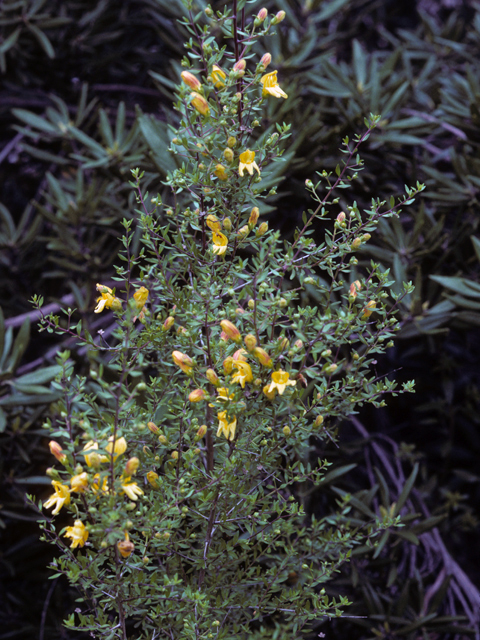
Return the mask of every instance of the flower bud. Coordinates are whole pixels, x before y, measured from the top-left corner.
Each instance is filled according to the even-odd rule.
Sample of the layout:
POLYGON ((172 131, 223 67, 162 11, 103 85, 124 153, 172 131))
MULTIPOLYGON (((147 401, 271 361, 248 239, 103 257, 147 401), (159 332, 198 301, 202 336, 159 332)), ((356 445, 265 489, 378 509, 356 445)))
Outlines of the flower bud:
POLYGON ((287 437, 291 434, 291 430, 289 426, 285 425, 282 430, 284 435, 287 437))
POLYGON ((270 391, 269 392, 270 386, 270 384, 268 384, 263 387, 263 392, 266 397, 270 400, 273 400, 275 397, 276 393, 276 389, 274 388, 270 391))
POLYGON ((248 221, 248 225, 251 227, 255 226, 259 218, 260 213, 258 207, 253 207, 248 221))
POLYGON ((223 366, 225 374, 230 374, 233 369, 233 365, 234 359, 230 356, 223 361, 223 366))
POLYGON ((367 233, 364 233, 362 237, 362 242, 368 242, 371 238, 371 234, 367 233))
POLYGON ((164 322, 162 326, 162 331, 165 332, 167 331, 173 326, 174 322, 174 317, 172 316, 168 316, 166 320, 164 322))
POLYGON ((196 442, 197 441, 201 439, 206 435, 207 431, 207 425, 203 424, 205 425, 201 425, 197 431, 195 438, 196 442))
POLYGON ((221 327, 227 336, 229 338, 238 343, 242 340, 240 333, 233 323, 225 319, 220 322, 221 327))
POLYGON ((341 223, 345 221, 346 217, 345 211, 344 213, 343 211, 339 213, 336 218, 337 222, 341 223))
POLYGON ((159 476, 156 472, 152 471, 148 471, 146 475, 148 483, 154 488, 158 488, 159 486, 157 481, 158 481, 159 476))
POLYGON ((51 440, 49 444, 50 451, 58 461, 62 463, 64 462, 66 458, 66 454, 62 452, 62 448, 61 448, 60 444, 55 441, 51 440))
POLYGON ((254 299, 250 299, 247 304, 250 310, 251 308, 251 310, 255 309, 255 303, 254 299))
POLYGON ((364 320, 368 319, 372 314, 376 307, 376 303, 374 300, 370 300, 364 308, 363 311, 363 315, 362 313, 361 319, 364 320))
POLYGON ((191 105, 201 114, 205 116, 209 115, 210 108, 206 99, 197 92, 193 92, 191 95, 191 105))
POLYGON ((362 242, 362 238, 360 237, 356 237, 353 241, 351 245, 351 249, 354 250, 356 250, 361 246, 362 242))
POLYGON ((281 22, 285 19, 286 15, 285 11, 281 10, 283 11, 279 11, 272 20, 272 25, 275 25, 281 22))
POLYGON ((247 225, 245 225, 240 228, 237 235, 238 235, 239 239, 243 239, 249 234, 250 230, 249 226, 247 225))
POLYGON ((233 69, 235 72, 244 72, 244 71, 246 67, 246 61, 243 59, 241 59, 237 61, 234 66, 233 69))
POLYGON ((360 291, 362 286, 359 280, 355 280, 350 286, 349 295, 349 299, 350 301, 354 301, 356 299, 358 291, 360 291))
POLYGON ((268 11, 266 8, 262 8, 258 13, 256 17, 256 21, 257 19, 260 23, 264 21, 268 15, 268 11))
POLYGON ((233 136, 229 136, 228 140, 227 141, 227 146, 231 148, 233 148, 236 146, 237 142, 236 138, 233 136))
POLYGON ((228 175, 226 171, 224 166, 221 164, 217 164, 214 171, 214 175, 218 177, 221 181, 227 181, 228 179, 228 175))
POLYGON ((223 225, 224 229, 228 232, 231 232, 232 228, 232 223, 230 218, 226 217, 223 221, 223 225))
POLYGON ((260 64, 263 65, 264 68, 268 67, 271 62, 272 58, 271 54, 267 52, 262 57, 260 61, 260 64))
POLYGON ((262 222, 260 226, 258 228, 256 232, 256 237, 262 237, 268 230, 268 223, 266 222, 262 222))
POLYGON ((279 345, 279 349, 283 351, 289 348, 290 344, 290 341, 285 337, 279 337, 278 341, 279 345))
POLYGON ((242 348, 240 348, 233 354, 233 358, 234 362, 247 362, 247 360, 245 356, 248 355, 246 350, 242 348))
POLYGON ((158 440, 161 444, 166 445, 168 442, 168 438, 163 434, 161 434, 158 438, 158 440))
POLYGON ((253 350, 253 355, 257 358, 261 365, 268 368, 272 368, 273 362, 271 358, 267 352, 263 348, 259 347, 255 347, 253 350))
POLYGON ((188 71, 183 71, 181 74, 182 79, 186 85, 192 89, 192 90, 197 91, 201 88, 201 84, 197 77, 190 72, 188 71))
POLYGON ((203 401, 205 399, 206 395, 205 391, 202 389, 198 388, 190 392, 190 393, 188 397, 190 402, 195 403, 203 401))
POLYGON ((224 149, 223 154, 223 155, 225 159, 228 163, 232 163, 234 159, 234 154, 231 148, 228 147, 224 149))
POLYGON ((130 476, 135 475, 139 467, 140 462, 138 458, 136 457, 131 457, 127 462, 125 466, 124 476, 130 476))
POLYGON ((134 544, 130 541, 129 537, 128 532, 125 531, 125 540, 117 542, 117 548, 119 552, 122 557, 126 558, 130 556, 134 550, 134 544))
POLYGON ((321 357, 326 358, 331 356, 332 355, 332 351, 331 349, 327 349, 321 352, 321 357))
POLYGON ((323 416, 320 413, 316 418, 314 422, 314 426, 318 428, 319 427, 323 424, 324 420, 323 416))
POLYGON ((178 460, 179 456, 179 452, 176 450, 174 450, 170 455, 173 460, 178 460))
POLYGON ((244 339, 244 341, 248 351, 251 352, 254 350, 257 344, 257 340, 255 336, 252 334, 247 334, 244 339))
POLYGON ((220 386, 220 381, 217 374, 216 373, 212 368, 208 368, 206 372, 206 376, 209 382, 216 387, 220 386))
POLYGON ((303 341, 300 339, 299 339, 295 341, 294 346, 295 349, 299 350, 303 348, 303 341))
POLYGON ((337 364, 333 363, 331 364, 325 366, 324 370, 327 375, 332 375, 337 370, 338 366, 337 364))
POLYGON ((193 361, 189 356, 178 351, 172 351, 172 357, 174 362, 182 371, 188 375, 192 372, 193 368, 193 361))
POLYGON ((159 432, 159 428, 158 427, 154 422, 151 421, 147 423, 148 430, 149 429, 153 434, 157 434, 159 432))

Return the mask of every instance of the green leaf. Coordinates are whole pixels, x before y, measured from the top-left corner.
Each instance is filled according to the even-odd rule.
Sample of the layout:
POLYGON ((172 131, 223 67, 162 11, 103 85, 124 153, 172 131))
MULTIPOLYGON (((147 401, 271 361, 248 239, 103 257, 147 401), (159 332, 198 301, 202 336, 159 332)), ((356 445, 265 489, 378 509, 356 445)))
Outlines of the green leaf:
POLYGON ((407 480, 397 501, 394 513, 394 517, 398 515, 403 507, 413 487, 419 468, 418 462, 416 462, 412 471, 412 472, 407 480))
POLYGON ((30 336, 30 322, 28 318, 26 318, 21 327, 15 339, 10 357, 7 363, 7 370, 14 371, 21 359, 27 347, 30 336))
POLYGON ((55 53, 52 45, 50 41, 43 31, 42 31, 36 26, 32 24, 27 22, 27 27, 35 37, 46 54, 50 59, 55 58, 55 53))

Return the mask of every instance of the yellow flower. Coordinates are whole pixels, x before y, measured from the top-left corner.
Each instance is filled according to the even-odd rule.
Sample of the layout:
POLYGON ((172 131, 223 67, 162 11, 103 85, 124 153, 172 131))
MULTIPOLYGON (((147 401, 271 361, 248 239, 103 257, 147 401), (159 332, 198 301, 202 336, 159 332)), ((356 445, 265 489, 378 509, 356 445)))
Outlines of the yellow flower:
POLYGON ((221 224, 217 217, 213 214, 209 214, 205 219, 206 225, 213 231, 218 233, 221 229, 221 224))
POLYGON ((194 90, 198 90, 201 88, 201 84, 197 77, 190 72, 188 71, 183 71, 181 74, 182 79, 187 86, 194 90))
POLYGON ((117 542, 117 548, 121 556, 125 558, 130 556, 134 549, 134 544, 130 540, 129 535, 127 531, 125 531, 125 540, 117 542))
POLYGON ((236 416, 230 423, 227 414, 227 410, 220 412, 217 415, 219 422, 217 433, 218 438, 222 433, 229 440, 233 440, 235 433, 237 422, 236 416))
POLYGON ((270 384, 269 386, 268 384, 263 387, 263 392, 266 397, 270 400, 272 400, 274 399, 276 394, 276 389, 274 388, 271 392, 270 389, 270 384))
POLYGON ((236 342, 241 342, 241 336, 239 331, 235 325, 230 321, 225 319, 220 322, 220 325, 227 338, 231 339, 236 342))
POLYGON ((66 527, 66 531, 63 535, 66 537, 71 538, 72 541, 70 546, 71 548, 82 547, 84 546, 89 536, 89 533, 85 526, 80 519, 75 521, 73 526, 66 527))
POLYGON ((232 364, 237 370, 234 374, 232 378, 232 382, 238 382, 242 388, 245 388, 245 383, 253 381, 253 376, 251 368, 249 364, 245 362, 240 361, 236 361, 232 364))
POLYGON ((121 455, 125 452, 127 447, 127 443, 124 437, 116 438, 110 436, 107 444, 105 448, 109 454, 113 455, 114 459, 121 455))
POLYGON ((92 489, 95 494, 100 493, 108 493, 108 481, 106 475, 101 481, 101 475, 98 473, 94 475, 92 483, 92 489))
POLYGON ((82 455, 84 455, 87 466, 91 467, 98 468, 101 462, 108 462, 109 458, 104 455, 100 455, 94 452, 98 449, 98 442, 90 441, 86 443, 83 449, 82 455), (85 453, 87 451, 93 451, 89 454, 85 453))
POLYGON ((101 284, 96 284, 96 289, 102 294, 97 300, 97 305, 93 313, 101 313, 105 308, 119 311, 122 307, 122 303, 121 300, 115 297, 112 289, 101 284))
POLYGON ((217 65, 213 65, 211 76, 214 83, 215 88, 219 89, 225 86, 226 73, 217 65))
POLYGON ((271 374, 272 381, 269 386, 269 390, 270 394, 274 389, 278 391, 279 395, 283 395, 284 391, 287 386, 295 386, 297 381, 289 380, 289 373, 284 371, 280 369, 281 370, 276 371, 271 374))
POLYGON ((61 482, 53 480, 52 482, 55 492, 47 501, 45 501, 43 506, 48 509, 55 505, 55 509, 52 511, 52 515, 55 515, 59 513, 60 509, 70 503, 70 492, 68 486, 62 484, 61 482))
POLYGON ((191 104, 201 115, 208 116, 210 108, 206 99, 197 92, 192 92, 191 97, 191 104))
POLYGON ((286 98, 289 96, 279 87, 277 80, 277 71, 273 71, 261 77, 261 82, 263 85, 262 93, 262 97, 267 97, 269 94, 277 98, 286 98))
POLYGON ((233 363, 234 361, 232 356, 228 356, 223 362, 224 373, 229 375, 232 371, 233 367, 233 363))
POLYGON ((143 495, 143 491, 136 482, 130 482, 131 478, 127 477, 122 480, 122 489, 125 494, 133 501, 137 500, 139 496, 143 495))
POLYGON ((225 167, 221 164, 217 164, 215 168, 214 175, 218 177, 221 181, 227 181, 228 179, 228 174, 225 169, 225 167))
POLYGON ((128 476, 135 475, 138 470, 140 463, 138 457, 131 457, 127 462, 125 466, 124 473, 125 476, 128 476))
POLYGON ((72 477, 70 481, 71 489, 72 492, 83 493, 88 486, 88 476, 86 472, 83 472, 79 474, 72 477))
POLYGON ((240 155, 239 160, 239 175, 243 178, 245 168, 249 174, 253 176, 253 169, 255 169, 260 176, 260 170, 255 160, 255 152, 248 149, 240 155))
POLYGON ((233 355, 233 359, 234 361, 238 361, 247 362, 247 360, 245 356, 248 355, 246 350, 242 348, 241 348, 236 351, 235 351, 233 355))
POLYGON ((147 301, 149 296, 149 291, 146 287, 142 286, 134 293, 133 297, 135 300, 137 310, 142 310, 147 301))
POLYGON ((159 477, 157 473, 153 471, 149 471, 146 475, 148 483, 154 488, 158 488, 159 486, 157 481, 159 477))
POLYGON ((374 300, 370 300, 367 304, 363 310, 363 313, 361 317, 361 320, 365 320, 369 318, 372 314, 376 307, 376 303, 374 300))
POLYGON ((172 357, 174 362, 182 371, 188 375, 192 372, 193 368, 193 361, 189 356, 178 351, 172 351, 172 357))
POLYGON ((213 253, 216 255, 223 255, 226 251, 228 243, 228 239, 223 233, 219 232, 213 231, 212 235, 213 247, 213 253))

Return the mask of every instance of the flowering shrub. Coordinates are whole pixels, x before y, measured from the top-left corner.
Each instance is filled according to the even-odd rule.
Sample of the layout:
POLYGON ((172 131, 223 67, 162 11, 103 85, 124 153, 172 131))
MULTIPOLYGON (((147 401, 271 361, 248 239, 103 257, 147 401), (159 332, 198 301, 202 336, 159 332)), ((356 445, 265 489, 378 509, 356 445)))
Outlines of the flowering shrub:
POLYGON ((167 204, 143 191, 141 170, 132 170, 142 241, 138 256, 132 253, 133 221, 125 221, 123 266, 117 267, 117 289, 99 283, 97 306, 91 313, 112 313, 116 324, 111 340, 93 337, 68 313, 67 326, 51 315, 42 319, 45 330, 74 334, 103 358, 99 367, 92 366, 89 380, 75 376, 68 352, 60 355, 62 374, 55 383, 65 399, 60 422, 51 425, 51 451, 59 464, 49 471, 55 493, 42 505, 54 515, 70 512, 73 524, 57 531, 53 520, 43 523, 44 535, 62 550, 54 568, 82 590, 84 604, 65 623, 71 628, 88 630, 96 638, 272 638, 312 630, 325 616, 339 616, 348 600, 328 598, 323 586, 358 544, 373 545, 378 532, 401 523, 394 505, 364 528, 351 519, 351 497, 342 495, 337 510, 317 519, 305 513, 308 492, 326 477, 329 461, 312 459, 310 448, 315 439, 336 440, 336 421, 366 402, 381 407, 385 395, 395 393, 395 382, 379 379, 371 371, 376 355, 389 347, 398 325, 394 314, 401 296, 390 293, 390 275, 375 262, 366 273, 358 272, 355 251, 370 238, 380 218, 394 215, 423 188, 419 184, 396 203, 372 200, 371 209, 362 213, 353 201, 346 211, 338 211, 337 190, 347 188, 363 165, 358 150, 379 119, 372 115, 362 136, 343 141, 344 160, 333 174, 325 172, 305 185, 315 203, 290 242, 282 242, 260 217, 266 210, 263 199, 276 191, 269 177, 290 129, 286 124, 263 130, 262 111, 266 100, 289 100, 276 71, 266 72, 272 56, 256 59, 254 44, 286 16, 282 10, 270 18, 264 8, 252 19, 235 6, 218 14, 194 15, 190 4, 185 22, 191 34, 175 105, 182 120, 172 140, 172 152, 182 157, 182 166, 167 179, 173 196, 167 204), (320 220, 326 225, 325 241, 317 245, 310 239, 314 224, 320 220), (317 307, 305 304, 304 291, 315 292, 317 307), (212 34, 223 33, 228 47, 216 41, 212 34))

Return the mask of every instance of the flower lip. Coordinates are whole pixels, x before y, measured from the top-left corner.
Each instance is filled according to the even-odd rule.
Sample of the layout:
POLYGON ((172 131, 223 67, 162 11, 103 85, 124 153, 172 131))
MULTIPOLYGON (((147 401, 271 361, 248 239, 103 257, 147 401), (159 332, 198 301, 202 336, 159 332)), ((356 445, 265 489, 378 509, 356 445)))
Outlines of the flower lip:
POLYGON ((255 152, 248 149, 239 155, 239 175, 243 178, 245 168, 252 177, 254 168, 257 172, 260 176, 260 170, 255 160, 255 152))
POLYGON ((277 77, 277 72, 276 70, 264 75, 260 80, 263 86, 262 93, 262 97, 266 97, 271 94, 273 97, 286 99, 288 96, 281 88, 278 84, 277 77))

